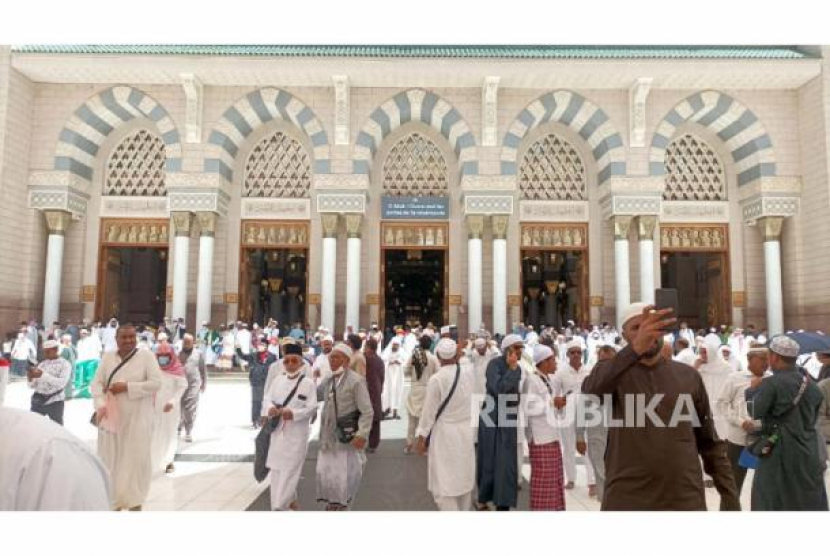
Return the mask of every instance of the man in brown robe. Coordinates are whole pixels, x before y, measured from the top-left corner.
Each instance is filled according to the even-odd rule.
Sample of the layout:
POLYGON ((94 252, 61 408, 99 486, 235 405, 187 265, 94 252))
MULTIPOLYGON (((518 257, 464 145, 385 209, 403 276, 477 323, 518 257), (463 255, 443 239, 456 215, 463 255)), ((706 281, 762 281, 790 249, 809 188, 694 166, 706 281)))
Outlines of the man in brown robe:
POLYGON ((606 481, 601 510, 707 510, 702 471, 711 476, 721 497, 721 510, 740 510, 740 504, 724 441, 717 437, 705 387, 699 373, 687 365, 666 359, 661 354, 664 334, 675 322, 670 309, 655 310, 643 303, 635 303, 625 310, 623 317, 623 337, 628 345, 609 361, 599 362, 583 383, 582 392, 610 401, 612 416, 605 459, 606 481), (643 415, 635 424, 626 419, 626 410, 643 415))
POLYGON ((379 445, 380 439, 381 424, 383 413, 381 400, 385 374, 385 366, 383 361, 377 354, 378 345, 376 340, 371 338, 366 341, 365 348, 366 378, 369 396, 374 411, 372 425, 369 437, 367 452, 371 453, 375 451, 379 445))

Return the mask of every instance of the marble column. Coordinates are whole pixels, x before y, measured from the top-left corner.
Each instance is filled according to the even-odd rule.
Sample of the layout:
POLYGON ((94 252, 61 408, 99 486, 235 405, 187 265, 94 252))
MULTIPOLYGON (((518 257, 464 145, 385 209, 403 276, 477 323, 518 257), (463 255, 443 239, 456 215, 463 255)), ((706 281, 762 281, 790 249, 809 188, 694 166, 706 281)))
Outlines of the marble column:
POLYGON ((484 215, 471 215, 466 217, 468 232, 468 334, 474 333, 480 329, 482 322, 482 267, 483 263, 482 252, 482 237, 484 226, 484 215))
POLYGON ((654 278, 655 274, 654 261, 654 232, 657 221, 657 215, 638 216, 639 263, 640 277, 640 301, 652 304, 654 303, 654 278))
POLYGON ((54 322, 59 319, 60 303, 62 280, 62 272, 65 232, 71 220, 71 215, 66 211, 44 211, 44 215, 48 232, 45 275, 44 280, 44 294, 42 320, 43 326, 47 328, 54 322))
POLYGON ((198 212, 196 216, 199 226, 200 235, 197 286, 196 319, 191 328, 198 331, 203 322, 211 323, 213 276, 214 249, 217 214, 212 212, 198 212))
POLYGON ((346 214, 345 219, 347 238, 347 278, 345 327, 352 326, 353 330, 357 331, 361 325, 360 318, 360 296, 361 274, 361 230, 363 214, 346 214))
POLYGON ((507 232, 509 219, 509 215, 492 216, 493 240, 493 293, 492 302, 493 318, 492 333, 506 335, 508 329, 507 306, 508 302, 507 291, 507 232))
POLYGON ((324 213, 321 217, 323 231, 322 248, 321 305, 321 320, 320 324, 334 334, 336 293, 337 239, 338 214, 324 213))
POLYGON ((621 320, 623 311, 630 303, 630 279, 629 256, 629 242, 628 238, 632 219, 632 216, 616 215, 613 219, 614 232, 615 264, 614 270, 615 278, 616 310, 616 321, 617 329, 620 330, 622 324, 621 320))
POLYGON ((766 292, 768 337, 784 332, 783 301, 780 240, 784 217, 764 217, 757 220, 763 239, 766 292))
POLYGON ((171 226, 174 232, 173 290, 172 319, 186 318, 188 291, 188 274, 189 258, 190 236, 192 220, 192 214, 188 212, 171 212, 171 226))

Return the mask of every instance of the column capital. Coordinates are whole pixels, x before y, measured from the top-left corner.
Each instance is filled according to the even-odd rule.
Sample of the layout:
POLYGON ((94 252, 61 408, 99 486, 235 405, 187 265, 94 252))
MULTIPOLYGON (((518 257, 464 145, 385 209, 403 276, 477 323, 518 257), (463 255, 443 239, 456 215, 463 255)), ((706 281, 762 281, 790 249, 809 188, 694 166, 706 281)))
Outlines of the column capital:
POLYGON ((653 240, 654 232, 658 219, 655 215, 638 216, 638 240, 653 240))
POLYGON ((201 237, 215 237, 216 225, 218 218, 217 212, 201 211, 196 213, 196 217, 201 237))
POLYGON ((509 220, 509 215, 493 215, 491 218, 493 233, 493 239, 506 239, 509 220))
POLYGON ((191 231, 192 217, 191 212, 175 211, 170 213, 171 217, 171 223, 176 237, 188 237, 191 231))
POLYGON ((614 230, 614 240, 628 240, 630 230, 633 216, 627 215, 615 215, 612 219, 614 230))
POLYGON ((484 215, 467 215, 466 219, 469 239, 481 239, 484 228, 484 215))
POLYGON ((47 228, 49 235, 64 235, 71 221, 71 213, 69 212, 58 210, 45 210, 43 212, 47 228))
POLYGON ((322 213, 321 216, 321 220, 323 231, 323 238, 331 238, 336 237, 338 223, 338 219, 339 215, 335 213, 322 213))
POLYGON ((349 238, 361 238, 363 216, 362 214, 344 214, 347 236, 349 238))
POLYGON ((783 216, 766 216, 758 219, 757 222, 761 230, 762 236, 764 242, 773 241, 780 241, 784 218, 783 216))

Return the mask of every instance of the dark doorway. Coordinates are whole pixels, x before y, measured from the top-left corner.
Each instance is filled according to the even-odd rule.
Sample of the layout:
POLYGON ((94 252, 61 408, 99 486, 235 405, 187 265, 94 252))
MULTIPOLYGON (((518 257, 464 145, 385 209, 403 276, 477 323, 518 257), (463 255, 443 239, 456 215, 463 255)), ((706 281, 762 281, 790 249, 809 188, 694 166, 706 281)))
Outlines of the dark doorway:
POLYGON ((384 251, 385 286, 384 291, 384 324, 386 328, 407 324, 413 327, 430 323, 439 327, 444 325, 446 250, 388 249, 384 251))
POLYGON ((729 314, 727 252, 664 252, 661 256, 661 282, 663 287, 677 289, 679 304, 679 321, 686 321, 691 328, 706 328, 730 322, 729 314))
POLYGON ((522 255, 522 290, 523 322, 538 330, 542 325, 560 328, 565 326, 569 320, 578 324, 587 322, 587 250, 523 250, 522 255))
POLYGON ((298 322, 305 325, 306 319, 307 269, 307 249, 261 249, 251 248, 243 250, 243 263, 241 271, 241 283, 240 318, 265 326, 270 318, 276 319, 285 329, 298 322))
POLYGON ((102 257, 103 268, 102 279, 101 305, 98 312, 101 319, 116 318, 121 322, 142 323, 161 322, 165 316, 167 279, 168 255, 167 248, 145 247, 112 247, 108 246, 103 248, 102 257))

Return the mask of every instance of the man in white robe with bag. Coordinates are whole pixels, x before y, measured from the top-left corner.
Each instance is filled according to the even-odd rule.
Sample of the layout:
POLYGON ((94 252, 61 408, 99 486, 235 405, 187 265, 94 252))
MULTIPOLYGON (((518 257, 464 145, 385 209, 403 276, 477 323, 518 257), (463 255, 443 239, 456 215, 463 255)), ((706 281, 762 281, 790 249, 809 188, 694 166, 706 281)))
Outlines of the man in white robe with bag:
POLYGON ((435 351, 440 363, 439 371, 430 378, 418 427, 418 451, 420 455, 428 454, 428 487, 439 509, 443 511, 466 511, 471 509, 475 478, 476 457, 474 439, 474 413, 473 396, 475 388, 475 380, 470 366, 458 364, 458 350, 456 342, 448 338, 443 338, 437 343, 435 351))
POLYGON ((148 494, 152 475, 151 445, 154 425, 154 395, 161 388, 162 380, 161 372, 155 356, 150 350, 136 350, 136 328, 130 325, 120 326, 116 335, 117 350, 105 353, 91 385, 96 411, 94 419, 98 429, 98 453, 111 474, 114 509, 140 510, 148 494))
POLYGON ((271 480, 271 510, 297 510, 297 487, 307 452, 312 417, 316 414, 318 402, 316 388, 313 379, 302 372, 304 365, 301 346, 297 344, 284 345, 283 370, 273 381, 264 396, 262 407, 262 425, 267 426, 268 419, 277 419, 278 421, 272 433, 266 464, 270 470, 271 480))

